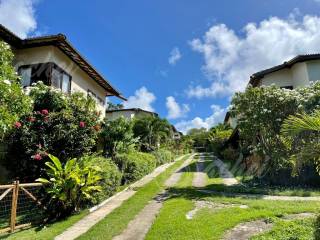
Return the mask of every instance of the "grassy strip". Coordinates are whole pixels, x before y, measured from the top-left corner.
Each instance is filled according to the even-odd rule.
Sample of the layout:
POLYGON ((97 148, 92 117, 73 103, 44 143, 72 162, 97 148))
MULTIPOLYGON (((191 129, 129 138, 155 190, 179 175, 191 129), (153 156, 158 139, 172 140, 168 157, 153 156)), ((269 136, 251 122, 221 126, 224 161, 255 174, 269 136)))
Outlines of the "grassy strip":
MULTIPOLYGON (((190 188, 182 190, 180 189, 173 190, 174 195, 170 200, 166 201, 157 218, 146 238, 148 240, 168 239, 172 240, 189 239, 205 240, 208 239, 219 239, 230 229, 240 223, 258 219, 268 219, 271 221, 276 221, 277 217, 281 216, 287 213, 310 212, 318 212, 320 208, 320 203, 314 202, 294 202, 276 201, 254 200, 248 200, 237 198, 206 197, 190 188), (191 220, 186 219, 186 213, 193 209, 194 205, 192 201, 199 199, 216 202, 244 204, 249 206, 248 210, 237 207, 226 208, 219 210, 209 209, 205 208, 199 211, 195 217, 191 220)), ((303 238, 293 238, 296 239, 305 239, 303 238)), ((285 240, 290 238, 281 238, 285 240)))
POLYGON ((119 234, 126 228, 128 224, 143 208, 146 204, 162 190, 164 189, 163 185, 166 179, 180 166, 182 162, 186 160, 190 156, 186 156, 180 160, 176 162, 164 172, 162 173, 152 181, 138 190, 136 194, 123 203, 120 207, 116 209, 101 221, 93 227, 86 233, 78 238, 82 240, 87 239, 92 239, 96 240, 101 239, 105 240, 110 239, 119 234))
POLYGON ((45 227, 36 227, 25 230, 23 230, 10 234, 0 235, 0 239, 19 240, 41 239, 42 240, 50 240, 54 239, 54 237, 58 235, 71 226, 87 215, 89 211, 85 210, 86 211, 83 211, 78 214, 71 216, 65 220, 44 226, 45 227))
POLYGON ((280 220, 276 222, 274 228, 270 231, 266 233, 253 237, 252 240, 291 240, 295 239, 304 240, 315 239, 319 239, 319 235, 316 238, 314 230, 315 220, 311 218, 299 220, 291 221, 286 221, 280 220))
POLYGON ((183 172, 181 176, 181 177, 176 185, 177 188, 184 188, 192 185, 192 181, 194 176, 194 172, 196 171, 196 165, 197 159, 193 159, 188 166, 184 167, 183 172))

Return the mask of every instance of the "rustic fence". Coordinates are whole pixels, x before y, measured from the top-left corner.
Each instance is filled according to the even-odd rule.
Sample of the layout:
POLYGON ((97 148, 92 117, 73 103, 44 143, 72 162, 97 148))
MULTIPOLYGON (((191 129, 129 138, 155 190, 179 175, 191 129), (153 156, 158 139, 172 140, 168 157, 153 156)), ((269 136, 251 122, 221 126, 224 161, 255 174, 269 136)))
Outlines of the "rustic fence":
POLYGON ((19 181, 16 181, 12 184, 4 185, 0 185, 0 233, 7 232, 12 232, 18 229, 25 228, 35 223, 39 223, 43 218, 43 214, 45 209, 41 204, 41 191, 42 183, 19 183, 19 181))

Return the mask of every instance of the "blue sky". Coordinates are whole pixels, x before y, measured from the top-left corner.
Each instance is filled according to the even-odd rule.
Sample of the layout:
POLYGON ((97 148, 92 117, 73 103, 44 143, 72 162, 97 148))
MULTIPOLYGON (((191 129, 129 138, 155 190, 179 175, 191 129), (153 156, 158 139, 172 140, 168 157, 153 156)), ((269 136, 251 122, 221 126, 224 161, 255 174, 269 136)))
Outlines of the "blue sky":
MULTIPOLYGON (((163 0, 159 1, 141 0, 106 1, 100 0, 63 0, 0 0, 0 22, 23 37, 28 36, 64 33, 76 48, 115 86, 129 99, 127 107, 140 107, 158 112, 162 117, 166 117, 182 131, 186 131, 192 127, 210 127, 223 119, 232 93, 243 89, 250 74, 279 63, 299 53, 320 52, 320 20, 317 15, 320 9, 320 1, 312 0, 268 0, 264 1, 248 0, 237 1, 231 0, 218 1, 206 0, 163 0)), ((112 97, 111 101, 118 101, 112 97)))

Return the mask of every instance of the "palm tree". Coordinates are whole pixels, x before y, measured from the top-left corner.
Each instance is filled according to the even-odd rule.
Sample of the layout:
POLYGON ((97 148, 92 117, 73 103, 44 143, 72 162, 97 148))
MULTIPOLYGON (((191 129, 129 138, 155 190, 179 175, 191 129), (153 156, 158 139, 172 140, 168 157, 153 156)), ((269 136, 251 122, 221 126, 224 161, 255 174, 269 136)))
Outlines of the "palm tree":
POLYGON ((320 132, 320 110, 316 110, 312 115, 305 114, 299 114, 295 116, 289 116, 284 122, 282 126, 282 133, 287 136, 296 136, 301 133, 304 132, 308 131, 313 132, 320 132))
POLYGON ((286 142, 293 152, 290 158, 291 161, 295 163, 295 170, 299 169, 305 162, 312 161, 316 166, 318 173, 320 173, 320 115, 320 110, 316 110, 313 114, 299 114, 295 116, 289 116, 284 122, 282 126, 281 132, 286 142))

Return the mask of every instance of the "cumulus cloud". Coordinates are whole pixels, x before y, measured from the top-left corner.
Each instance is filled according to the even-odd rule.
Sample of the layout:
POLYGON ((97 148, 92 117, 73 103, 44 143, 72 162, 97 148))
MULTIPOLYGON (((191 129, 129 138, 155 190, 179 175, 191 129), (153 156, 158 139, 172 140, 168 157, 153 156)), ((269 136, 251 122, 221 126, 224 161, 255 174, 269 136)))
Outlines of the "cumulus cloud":
POLYGON ((177 129, 185 134, 186 133, 191 129, 194 128, 204 128, 208 129, 217 124, 223 121, 224 118, 227 111, 227 108, 222 108, 221 106, 217 105, 212 105, 211 107, 212 113, 209 117, 202 119, 204 118, 197 117, 191 120, 187 121, 183 121, 179 122, 175 125, 177 129))
POLYGON ((152 108, 152 104, 156 99, 155 95, 151 92, 148 91, 146 87, 141 87, 141 88, 135 91, 135 95, 134 96, 130 96, 127 101, 123 102, 124 108, 140 108, 147 111, 155 111, 153 107, 152 108))
POLYGON ((202 68, 206 76, 211 82, 209 86, 190 86, 186 92, 189 97, 222 97, 229 96, 236 91, 243 91, 248 82, 250 75, 256 72, 272 66, 277 65, 299 54, 315 53, 320 51, 320 18, 317 16, 306 15, 300 19, 297 13, 292 13, 287 19, 283 19, 276 17, 271 17, 258 23, 249 23, 245 26, 240 34, 229 28, 224 24, 213 25, 205 34, 202 38, 197 38, 190 41, 190 45, 193 50, 203 55, 204 60, 204 64, 202 68))
POLYGON ((169 55, 168 61, 170 65, 174 65, 180 60, 182 56, 180 52, 179 48, 175 47, 175 49, 174 47, 170 53, 170 57, 169 55))
POLYGON ((186 115, 190 110, 189 106, 186 104, 184 104, 181 106, 177 103, 174 97, 170 96, 166 98, 166 106, 168 110, 168 119, 175 119, 183 117, 187 116, 186 115))
POLYGON ((0 0, 0 23, 8 28, 17 35, 22 38, 26 38, 29 34, 36 30, 37 26, 37 23, 35 18, 35 14, 34 5, 38 0, 0 0))

